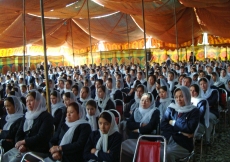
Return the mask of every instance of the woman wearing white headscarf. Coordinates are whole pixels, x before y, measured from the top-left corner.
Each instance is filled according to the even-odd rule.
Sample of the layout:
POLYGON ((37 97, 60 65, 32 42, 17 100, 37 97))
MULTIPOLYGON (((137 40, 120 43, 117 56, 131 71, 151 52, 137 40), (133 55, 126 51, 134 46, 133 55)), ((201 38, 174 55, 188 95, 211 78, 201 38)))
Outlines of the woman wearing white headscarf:
POLYGON ((61 96, 59 92, 57 91, 53 91, 53 93, 52 91, 50 95, 51 105, 51 113, 54 119, 55 130, 57 130, 58 127, 61 120, 62 114, 64 110, 65 108, 66 110, 66 108, 61 98, 61 96))
POLYGON ((92 99, 91 96, 91 91, 89 87, 84 86, 84 88, 83 86, 80 92, 80 97, 78 101, 84 109, 86 108, 86 104, 88 100, 92 99))
POLYGON ((194 134, 199 122, 199 111, 196 107, 191 104, 191 96, 188 88, 184 86, 180 86, 182 87, 177 88, 174 93, 175 104, 171 103, 168 107, 165 113, 161 122, 161 129, 162 133, 167 140, 168 141, 166 153, 167 162, 174 162, 179 159, 188 156, 193 149, 193 134, 194 134))
POLYGON ((207 130, 205 131, 207 144, 208 144, 210 143, 210 139, 211 133, 213 129, 213 126, 216 122, 218 117, 219 117, 219 112, 218 108, 219 102, 219 93, 217 89, 212 89, 210 86, 209 80, 206 78, 202 78, 199 80, 199 84, 201 89, 200 96, 208 101, 210 113, 209 114, 209 127, 205 129, 207 130))
POLYGON ((98 107, 100 111, 101 112, 105 111, 103 110, 115 109, 115 104, 112 100, 112 99, 109 98, 111 97, 106 94, 106 87, 104 86, 100 86, 100 88, 99 86, 97 90, 98 98, 98 102, 97 100, 98 107))
POLYGON ((228 75, 227 74, 226 69, 221 69, 220 77, 220 81, 224 83, 225 84, 226 83, 228 79, 230 79, 228 75))
POLYGON ((12 97, 7 97, 4 101, 4 105, 6 109, 7 113, 7 115, 6 116, 2 116, 0 120, 0 140, 4 140, 2 143, 2 147, 3 147, 5 152, 6 152, 14 147, 15 143, 15 137, 21 121, 24 114, 23 113, 23 109, 22 104, 18 98, 14 96, 10 96, 12 97))
POLYGON ((98 108, 97 105, 96 101, 92 100, 88 100, 86 104, 86 119, 89 123, 91 127, 92 131, 94 131, 98 129, 99 129, 98 122, 100 113, 98 108))
POLYGON ((4 162, 14 162, 21 161, 22 155, 28 151, 32 151, 37 155, 42 157, 46 157, 49 150, 49 145, 48 143, 52 136, 53 132, 53 119, 51 115, 46 110, 46 103, 44 97, 37 91, 31 91, 27 96, 26 100, 27 106, 28 111, 26 113, 21 122, 15 138, 16 142, 15 147, 4 154, 3 159, 4 162))
POLYGON ((66 122, 62 124, 60 129, 55 133, 53 137, 50 141, 50 145, 51 147, 49 151, 50 153, 50 157, 45 159, 45 162, 55 161, 60 160, 58 161, 70 162, 83 161, 83 151, 88 138, 91 132, 91 130, 90 126, 86 120, 85 119, 85 112, 79 103, 73 102, 68 105, 67 109, 66 122))
POLYGON ((197 107, 200 111, 200 119, 199 128, 197 132, 198 133, 203 133, 205 131, 205 127, 208 128, 209 126, 209 105, 207 100, 203 98, 200 97, 200 93, 201 91, 200 87, 196 84, 194 84, 190 86, 191 102, 193 105, 197 107))
POLYGON ((147 85, 147 90, 148 92, 153 94, 154 98, 156 99, 156 98, 158 94, 156 88, 156 82, 157 80, 155 75, 149 75, 147 85))
POLYGON ((129 136, 129 138, 134 138, 134 139, 138 138, 139 134, 150 134, 155 130, 156 130, 160 120, 160 113, 155 106, 155 102, 152 94, 150 93, 144 93, 141 98, 140 102, 139 107, 135 109, 131 116, 127 121, 127 129, 130 131, 132 131, 129 136))
POLYGON ((219 88, 224 88, 224 83, 220 81, 219 74, 216 72, 212 72, 211 75, 211 77, 214 83, 212 84, 215 86, 219 88))
POLYGON ((105 111, 100 114, 98 123, 99 125, 99 130, 93 131, 90 136, 85 146, 84 153, 84 159, 87 161, 101 161, 116 162, 120 160, 120 151, 122 139, 121 133, 120 135, 119 131, 118 126, 117 126, 114 115, 109 111, 105 111))

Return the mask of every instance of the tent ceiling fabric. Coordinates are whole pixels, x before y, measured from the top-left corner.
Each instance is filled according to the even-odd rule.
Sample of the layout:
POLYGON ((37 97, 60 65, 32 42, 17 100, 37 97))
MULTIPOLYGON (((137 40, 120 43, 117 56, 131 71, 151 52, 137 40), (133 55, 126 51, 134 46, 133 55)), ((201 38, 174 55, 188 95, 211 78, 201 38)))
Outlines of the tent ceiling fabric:
MULTIPOLYGON (((127 34, 129 36, 129 41, 132 41, 143 38, 143 33, 139 27, 143 28, 142 11, 142 7, 141 0, 89 0, 89 10, 91 26, 92 42, 94 44, 100 41, 119 43, 128 42, 127 34)), ((230 25, 230 0, 175 0, 178 35, 178 43, 182 43, 191 40, 193 30, 195 38, 205 32, 214 35, 229 38, 230 34, 228 28, 230 25)), ((87 2, 87 0, 44 0, 44 4, 46 29, 47 46, 53 47, 68 43, 67 44, 72 47, 71 26, 72 23, 72 28, 74 48, 84 48, 89 46, 87 2)), ((168 43, 176 43, 175 25, 174 18, 174 0, 144 0, 145 4, 145 9, 146 35, 168 43)), ((14 0, 0 0, 0 48, 5 48, 22 46, 23 42, 22 37, 23 28, 22 15, 22 1, 14 0)), ((26 1, 26 38, 27 44, 37 44, 42 45, 41 34, 40 5, 39 0, 26 1)))

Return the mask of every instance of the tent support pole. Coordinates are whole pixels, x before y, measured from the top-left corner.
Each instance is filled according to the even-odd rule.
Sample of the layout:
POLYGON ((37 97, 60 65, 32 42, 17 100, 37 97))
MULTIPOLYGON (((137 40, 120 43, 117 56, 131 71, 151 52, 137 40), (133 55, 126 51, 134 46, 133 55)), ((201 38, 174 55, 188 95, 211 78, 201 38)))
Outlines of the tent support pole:
POLYGON ((128 16, 126 13, 126 20, 127 34, 128 47, 129 59, 129 60, 131 64, 130 51, 130 46, 129 33, 128 29, 129 27, 128 20, 128 16))
POLYGON ((177 60, 179 64, 179 59, 180 61, 179 57, 178 44, 178 35, 177 26, 177 22, 176 9, 175 0, 174 1, 174 18, 175 28, 176 42, 176 48, 177 52, 178 60, 177 60))
POLYGON ((49 70, 48 67, 47 55, 46 46, 46 37, 45 26, 44 15, 44 11, 43 0, 40 0, 40 4, 41 20, 42 36, 43 47, 44 57, 44 65, 45 71, 43 72, 45 72, 46 88, 46 100, 48 112, 51 113, 50 100, 49 84, 48 71, 49 70))
POLYGON ((143 23, 144 37, 144 46, 145 58, 145 62, 146 66, 145 64, 146 68, 146 77, 148 80, 148 55, 150 54, 147 53, 146 44, 146 35, 145 20, 145 15, 144 10, 145 12, 144 5, 144 0, 142 0, 142 15, 143 23))
POLYGON ((72 19, 70 21, 70 25, 71 35, 72 47, 73 59, 74 67, 75 65, 75 56, 74 51, 73 38, 72 25, 72 19))
POLYGON ((194 54, 195 56, 194 51, 194 26, 193 15, 193 11, 192 14, 192 45, 193 59, 193 65, 194 63, 194 54))
POLYGON ((91 61, 93 66, 93 61, 92 48, 92 43, 91 30, 90 20, 89 11, 89 6, 88 1, 90 0, 87 0, 87 7, 88 21, 89 35, 90 43, 90 47, 91 61))
POLYGON ((25 85, 25 61, 26 47, 26 25, 25 20, 26 22, 25 17, 25 13, 26 15, 25 10, 25 0, 23 0, 23 82, 25 85))

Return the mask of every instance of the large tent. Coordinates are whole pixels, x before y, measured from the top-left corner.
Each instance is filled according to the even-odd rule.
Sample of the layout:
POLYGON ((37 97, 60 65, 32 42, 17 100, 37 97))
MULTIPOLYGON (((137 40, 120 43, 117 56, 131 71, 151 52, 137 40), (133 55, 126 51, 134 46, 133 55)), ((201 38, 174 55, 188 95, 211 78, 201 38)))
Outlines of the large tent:
MULTIPOLYGON (((44 0, 45 20, 47 47, 55 47, 67 44, 72 48, 72 38, 75 49, 84 48, 90 46, 89 36, 88 11, 89 11, 91 36, 92 36, 92 45, 100 41, 118 43, 137 40, 143 38, 143 32, 142 5, 141 0, 88 0, 89 10, 87 9, 87 0, 44 0)), ((220 37, 230 38, 230 30, 228 30, 230 24, 230 0, 153 0, 144 0, 146 32, 147 36, 169 43, 176 44, 176 37, 175 26, 177 30, 178 45, 186 42, 201 35, 203 32, 220 37)), ((13 0, 0 0, 0 48, 9 48, 22 46, 23 38, 23 18, 23 1, 13 0)), ((38 0, 25 0, 26 12, 26 40, 27 44, 31 44, 42 45, 41 34, 40 5, 38 0)))

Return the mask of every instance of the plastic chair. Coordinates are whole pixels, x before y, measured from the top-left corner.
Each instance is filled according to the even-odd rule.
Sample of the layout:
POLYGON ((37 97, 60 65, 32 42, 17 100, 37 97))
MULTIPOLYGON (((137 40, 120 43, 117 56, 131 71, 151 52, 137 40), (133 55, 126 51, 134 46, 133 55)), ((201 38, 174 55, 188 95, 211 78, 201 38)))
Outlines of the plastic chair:
POLYGON ((36 155, 31 152, 29 152, 25 154, 24 155, 22 158, 21 162, 34 162, 35 159, 36 161, 39 160, 39 162, 45 162, 44 159, 36 155), (29 157, 33 159, 33 161, 29 161, 25 159, 29 157))
POLYGON ((118 99, 114 100, 116 105, 115 106, 116 110, 120 113, 121 116, 123 116, 124 108, 124 102, 122 100, 118 99))
POLYGON ((219 88, 219 92, 220 98, 219 104, 222 108, 223 109, 219 110, 220 114, 223 113, 224 113, 224 118, 223 116, 224 120, 224 128, 226 129, 227 116, 228 110, 227 99, 228 101, 228 94, 226 90, 222 88, 219 88))
POLYGON ((116 110, 112 109, 108 110, 110 111, 114 114, 117 125, 119 126, 119 125, 121 121, 121 117, 120 113, 116 110))
POLYGON ((158 162, 160 161, 161 147, 162 145, 160 144, 163 144, 164 151, 163 154, 163 162, 167 161, 166 160, 166 149, 167 145, 166 140, 164 136, 156 135, 143 135, 139 137, 137 143, 134 155, 133 162, 142 162, 143 160, 143 158, 145 162, 158 162), (159 141, 152 141, 142 140, 142 138, 154 138, 158 140, 161 139, 163 139, 163 142, 159 141))

